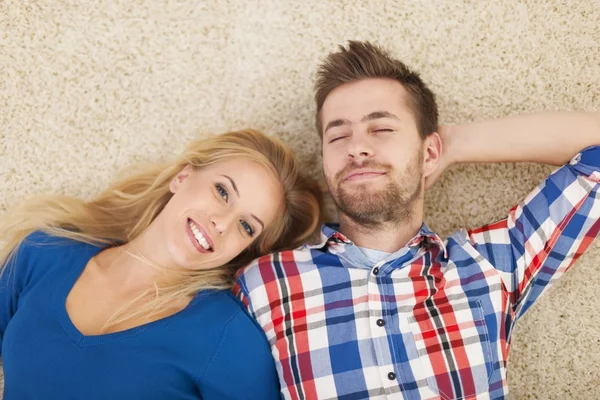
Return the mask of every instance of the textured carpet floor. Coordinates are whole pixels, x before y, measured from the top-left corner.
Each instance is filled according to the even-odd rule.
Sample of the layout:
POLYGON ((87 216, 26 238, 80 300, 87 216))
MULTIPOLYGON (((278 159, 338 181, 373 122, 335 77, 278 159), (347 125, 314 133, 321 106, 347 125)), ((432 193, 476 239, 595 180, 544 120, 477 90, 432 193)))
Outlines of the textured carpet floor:
MULTIPOLYGON (((597 0, 571 2, 556 0, 500 1, 330 1, 316 0, 260 1, 238 0, 183 1, 100 0, 95 2, 0 0, 0 213, 32 194, 54 192, 88 197, 107 184, 114 173, 133 161, 164 158, 179 152, 185 142, 195 137, 242 127, 254 127, 284 138, 298 153, 306 168, 319 176, 319 143, 313 127, 312 79, 319 59, 348 39, 370 39, 383 45, 422 73, 438 96, 443 122, 457 122, 544 110, 600 110, 600 5, 597 0)), ((514 335, 508 375, 513 399, 600 399, 600 297, 600 247, 597 242, 575 268, 524 317, 514 335)), ((460 226, 474 226, 499 219, 552 169, 545 166, 511 165, 460 166, 449 171, 428 195, 426 214, 429 225, 444 236, 460 226)))

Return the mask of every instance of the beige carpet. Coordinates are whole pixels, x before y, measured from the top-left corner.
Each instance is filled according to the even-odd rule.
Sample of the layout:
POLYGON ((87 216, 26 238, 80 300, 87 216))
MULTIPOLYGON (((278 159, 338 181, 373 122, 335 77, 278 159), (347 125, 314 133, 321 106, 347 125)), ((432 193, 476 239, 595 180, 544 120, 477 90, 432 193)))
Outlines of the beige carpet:
MULTIPOLYGON (((0 0, 0 213, 29 195, 48 191, 88 197, 104 186, 114 173, 133 161, 164 158, 179 152, 185 142, 197 136, 244 127, 256 127, 288 140, 310 172, 319 175, 319 143, 313 127, 312 79, 319 59, 348 39, 370 39, 385 46, 422 73, 438 96, 443 122, 459 122, 543 110, 600 110, 600 5, 597 0, 474 1, 278 0, 143 1, 139 0, 57 1, 0 0)), ((600 399, 600 298, 600 245, 596 244, 574 269, 525 316, 514 335, 509 370, 512 399, 600 399)), ((427 222, 443 236, 463 225, 474 226, 500 218, 551 169, 532 165, 461 166, 450 171, 428 195, 427 222)))

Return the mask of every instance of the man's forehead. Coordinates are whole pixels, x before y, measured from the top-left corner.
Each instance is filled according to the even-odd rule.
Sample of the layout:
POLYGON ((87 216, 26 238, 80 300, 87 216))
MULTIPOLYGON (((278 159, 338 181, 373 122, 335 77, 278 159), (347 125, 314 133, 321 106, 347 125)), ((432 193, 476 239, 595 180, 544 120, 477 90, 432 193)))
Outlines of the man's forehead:
POLYGON ((401 123, 414 120, 411 110, 408 106, 399 104, 391 105, 385 102, 377 104, 376 103, 366 104, 362 107, 353 107, 333 109, 326 113, 324 111, 321 120, 325 132, 330 127, 363 123, 385 119, 397 123, 401 123))
POLYGON ((325 101, 322 111, 323 118, 322 122, 326 123, 331 120, 339 119, 359 120, 370 114, 380 112, 386 112, 398 116, 409 111, 408 94, 406 90, 400 83, 392 80, 366 80, 342 85, 331 92, 325 101))

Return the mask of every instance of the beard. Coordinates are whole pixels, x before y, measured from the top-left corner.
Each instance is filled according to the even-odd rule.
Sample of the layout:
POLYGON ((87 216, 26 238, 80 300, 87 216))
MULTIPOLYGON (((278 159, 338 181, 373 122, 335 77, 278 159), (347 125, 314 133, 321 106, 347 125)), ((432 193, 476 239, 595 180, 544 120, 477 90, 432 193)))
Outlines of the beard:
POLYGON ((352 163, 336 174, 335 181, 339 183, 336 187, 330 177, 326 177, 326 183, 339 210, 356 223, 369 228, 375 228, 379 225, 385 223, 402 224, 408 222, 411 218, 415 203, 419 198, 422 190, 423 162, 421 152, 417 152, 415 156, 411 159, 404 171, 398 172, 389 164, 378 163, 370 160, 360 164, 352 163), (348 173, 358 168, 376 168, 387 172, 391 181, 384 187, 380 189, 372 189, 370 183, 346 185, 341 181, 348 173))

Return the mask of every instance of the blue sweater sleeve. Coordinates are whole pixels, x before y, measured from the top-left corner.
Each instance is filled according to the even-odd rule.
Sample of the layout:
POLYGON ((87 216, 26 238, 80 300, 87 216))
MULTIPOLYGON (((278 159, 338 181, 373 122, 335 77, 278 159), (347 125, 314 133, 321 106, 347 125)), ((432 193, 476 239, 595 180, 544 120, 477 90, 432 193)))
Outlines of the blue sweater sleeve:
POLYGON ((0 356, 2 353, 2 345, 5 331, 8 324, 17 310, 19 298, 22 292, 25 288, 29 279, 29 253, 31 250, 31 242, 35 242, 35 238, 30 235, 25 239, 6 262, 1 272, 0 281, 0 356))
POLYGON ((36 231, 26 236, 6 262, 4 267, 0 276, 0 357, 2 353, 2 347, 5 331, 10 321, 17 311, 19 304, 19 300, 26 291, 47 272, 44 268, 37 268, 42 264, 50 257, 54 255, 53 251, 64 249, 64 246, 67 242, 63 239, 49 235, 40 231, 36 231))
POLYGON ((270 352, 270 347, 261 328, 256 325, 240 304, 240 310, 233 316, 224 329, 221 339, 214 352, 212 357, 199 381, 199 390, 204 400, 279 399, 279 384, 274 362, 270 352))

